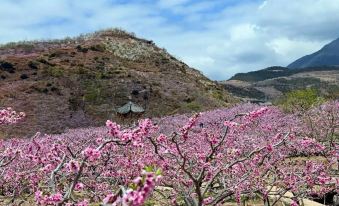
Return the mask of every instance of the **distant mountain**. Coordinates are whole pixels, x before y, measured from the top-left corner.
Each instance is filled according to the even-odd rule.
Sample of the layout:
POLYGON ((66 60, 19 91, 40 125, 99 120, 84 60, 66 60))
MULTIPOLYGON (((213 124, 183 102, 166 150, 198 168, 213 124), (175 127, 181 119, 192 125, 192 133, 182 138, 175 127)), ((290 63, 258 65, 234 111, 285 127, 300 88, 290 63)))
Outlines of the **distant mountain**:
POLYGON ((152 41, 141 39, 129 33, 117 29, 101 31, 77 37, 58 40, 10 43, 0 46, 0 107, 12 106, 15 110, 26 112, 27 116, 25 121, 12 127, 0 127, 0 138, 16 135, 30 135, 38 131, 45 133, 55 133, 62 132, 67 128, 82 127, 104 125, 106 119, 124 122, 116 114, 117 109, 131 100, 135 103, 143 107, 146 111, 143 117, 150 117, 202 110, 225 106, 234 99, 225 91, 221 85, 208 79, 199 72, 173 57, 163 49, 156 46, 152 41))
POLYGON ((228 80, 221 82, 227 90, 235 96, 245 99, 268 100, 273 100, 281 96, 287 92, 297 89, 302 89, 310 87, 314 87, 320 90, 325 95, 339 98, 339 38, 324 46, 321 50, 303 57, 297 60, 286 67, 275 66, 260 70, 246 73, 240 73, 236 74, 228 80))
POLYGON ((273 67, 268 67, 268 68, 256 71, 252 71, 247 73, 238 73, 231 77, 230 80, 237 80, 249 82, 255 82, 264 80, 277 77, 289 75, 292 71, 287 68, 278 66, 271 66, 273 67))
POLYGON ((314 53, 303 57, 288 65, 287 67, 292 69, 299 68, 315 67, 324 66, 339 66, 339 38, 326 45, 320 50, 314 53))
POLYGON ((311 87, 319 89, 322 94, 326 96, 335 97, 339 98, 339 67, 316 67, 297 69, 291 69, 283 67, 269 67, 261 70, 244 73, 240 73, 235 75, 229 80, 221 82, 227 90, 235 96, 246 100, 247 99, 266 101, 267 100, 273 100, 292 90, 303 89, 311 87))
POLYGON ((277 66, 273 66, 261 70, 253 71, 246 73, 238 73, 231 77, 230 80, 237 80, 249 82, 255 82, 262 81, 274 78, 284 77, 289 76, 300 73, 319 71, 328 71, 339 70, 339 67, 331 66, 315 67, 307 68, 295 69, 291 69, 284 67, 277 66))

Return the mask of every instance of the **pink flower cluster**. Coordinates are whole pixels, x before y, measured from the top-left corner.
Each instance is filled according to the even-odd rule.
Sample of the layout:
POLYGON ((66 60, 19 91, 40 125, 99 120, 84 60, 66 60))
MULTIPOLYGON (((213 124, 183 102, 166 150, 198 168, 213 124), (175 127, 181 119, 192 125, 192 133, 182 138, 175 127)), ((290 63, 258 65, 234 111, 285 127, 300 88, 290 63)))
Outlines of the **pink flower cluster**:
POLYGON ((119 125, 116 123, 109 120, 107 120, 106 123, 106 125, 109 129, 109 134, 114 137, 120 137, 121 134, 120 125, 119 125))
POLYGON ((238 123, 231 121, 224 121, 224 126, 226 126, 232 128, 233 128, 239 125, 238 123))
POLYGON ((106 125, 109 129, 109 134, 113 137, 115 137, 125 142, 127 142, 131 141, 134 146, 143 146, 142 142, 144 138, 157 128, 155 127, 150 119, 142 119, 144 120, 139 120, 138 125, 138 127, 133 129, 127 129, 123 131, 120 130, 120 125, 117 124, 109 120, 107 120, 106 125))
POLYGON ((79 191, 83 190, 85 186, 84 185, 83 183, 77 183, 75 186, 75 190, 78 191, 79 191))
POLYGON ((291 206, 299 206, 297 202, 293 200, 292 201, 290 205, 291 206))
POLYGON ((123 202, 127 204, 127 205, 136 206, 141 206, 143 205, 145 201, 152 192, 155 186, 155 184, 158 179, 153 173, 147 173, 146 176, 144 183, 143 184, 140 178, 138 178, 134 183, 139 186, 138 187, 137 190, 129 190, 123 197, 123 202))
POLYGON ((121 201, 121 197, 120 197, 117 195, 111 193, 107 195, 103 200, 103 204, 106 205, 110 205, 119 201, 120 203, 121 201))
MULTIPOLYGON (((86 200, 81 201, 74 205, 77 206, 89 206, 89 200, 85 199, 86 200)), ((68 205, 71 206, 72 206, 72 204, 68 205)), ((67 203, 66 206, 68 206, 67 203)))
POLYGON ((11 108, 11 107, 6 108, 8 109, 1 109, 0 112, 0 125, 5 124, 14 124, 21 120, 25 117, 25 113, 22 112, 18 113, 11 108))
POLYGON ((201 114, 199 113, 190 118, 189 119, 186 125, 183 126, 180 130, 181 134, 184 139, 187 139, 188 137, 188 133, 191 128, 195 125, 198 119, 198 118, 201 114))
POLYGON ((99 150, 91 148, 92 147, 88 147, 83 151, 83 155, 87 158, 88 158, 89 161, 93 162, 97 160, 101 157, 101 152, 99 150))
POLYGON ((78 161, 74 160, 72 160, 67 164, 69 165, 67 165, 70 172, 74 173, 78 172, 80 167, 78 161))
POLYGON ((156 140, 160 143, 165 142, 167 140, 167 136, 163 134, 160 134, 157 138, 156 140))
POLYGON ((263 107, 259 109, 254 111, 250 112, 247 116, 251 118, 257 118, 261 116, 269 110, 268 107, 263 107))
POLYGON ((152 130, 157 128, 157 127, 153 125, 152 121, 149 119, 142 119, 144 120, 139 120, 138 124, 141 135, 145 136, 149 135, 152 131, 152 130))
POLYGON ((118 197, 117 195, 111 194, 107 195, 102 202, 106 205, 113 204, 113 205, 117 205, 121 204, 125 206, 141 206, 145 204, 146 199, 150 196, 154 189, 157 181, 158 181, 161 176, 155 174, 151 172, 145 172, 144 170, 143 175, 145 177, 138 177, 133 180, 133 182, 136 186, 136 189, 130 189, 126 190, 122 197, 118 197))
POLYGON ((62 201, 62 194, 58 193, 53 194, 48 196, 49 195, 43 195, 43 192, 41 191, 36 191, 35 194, 35 198, 36 202, 40 205, 56 205, 62 201))

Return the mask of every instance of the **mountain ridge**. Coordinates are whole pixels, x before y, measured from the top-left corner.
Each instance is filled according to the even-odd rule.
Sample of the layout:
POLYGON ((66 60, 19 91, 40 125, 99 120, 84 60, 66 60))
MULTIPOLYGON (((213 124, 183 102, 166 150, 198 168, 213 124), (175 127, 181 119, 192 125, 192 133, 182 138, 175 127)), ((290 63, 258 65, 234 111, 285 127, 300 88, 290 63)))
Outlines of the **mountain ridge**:
POLYGON ((320 49, 320 50, 314 53, 307 55, 304 56, 296 60, 287 66, 287 67, 292 69, 301 68, 315 67, 326 66, 339 66, 339 38, 334 40, 320 49))

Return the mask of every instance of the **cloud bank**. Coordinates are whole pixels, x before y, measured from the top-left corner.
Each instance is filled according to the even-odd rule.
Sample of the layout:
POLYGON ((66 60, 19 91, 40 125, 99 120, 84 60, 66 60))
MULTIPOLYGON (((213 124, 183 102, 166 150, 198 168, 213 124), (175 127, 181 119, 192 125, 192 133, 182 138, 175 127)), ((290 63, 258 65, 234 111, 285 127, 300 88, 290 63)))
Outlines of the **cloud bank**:
POLYGON ((274 65, 285 66, 301 56, 311 53, 319 49, 325 44, 339 37, 339 0, 301 0, 295 1, 275 0, 133 0, 3 0, 0 3, 0 43, 5 43, 11 41, 58 38, 76 35, 110 27, 120 27, 141 37, 154 40, 158 46, 166 48, 170 53, 195 68, 200 70, 211 79, 220 80, 226 79, 239 72, 245 72, 260 69, 274 65))

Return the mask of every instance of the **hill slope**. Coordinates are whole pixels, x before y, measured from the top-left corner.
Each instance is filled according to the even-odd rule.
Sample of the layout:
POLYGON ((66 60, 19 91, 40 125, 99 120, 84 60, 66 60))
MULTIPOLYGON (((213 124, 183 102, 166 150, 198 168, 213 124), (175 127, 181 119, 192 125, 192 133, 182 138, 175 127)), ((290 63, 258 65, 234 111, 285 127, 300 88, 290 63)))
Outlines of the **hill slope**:
POLYGON ((67 128, 103 125, 106 119, 119 120, 115 113, 116 109, 124 104, 130 99, 146 109, 145 117, 157 116, 196 110, 209 109, 226 105, 233 100, 220 85, 209 80, 198 71, 177 60, 163 49, 159 48, 151 41, 141 39, 120 30, 112 29, 70 39, 34 42, 11 43, 0 47, 0 107, 12 106, 15 110, 27 112, 27 120, 13 128, 0 128, 0 138, 15 135, 30 135, 37 131, 45 133, 54 133, 61 132, 67 128))
POLYGON ((316 67, 323 66, 339 66, 339 38, 326 45, 320 50, 314 53, 303 57, 288 65, 289 66, 286 67, 295 69, 296 68, 316 67))

